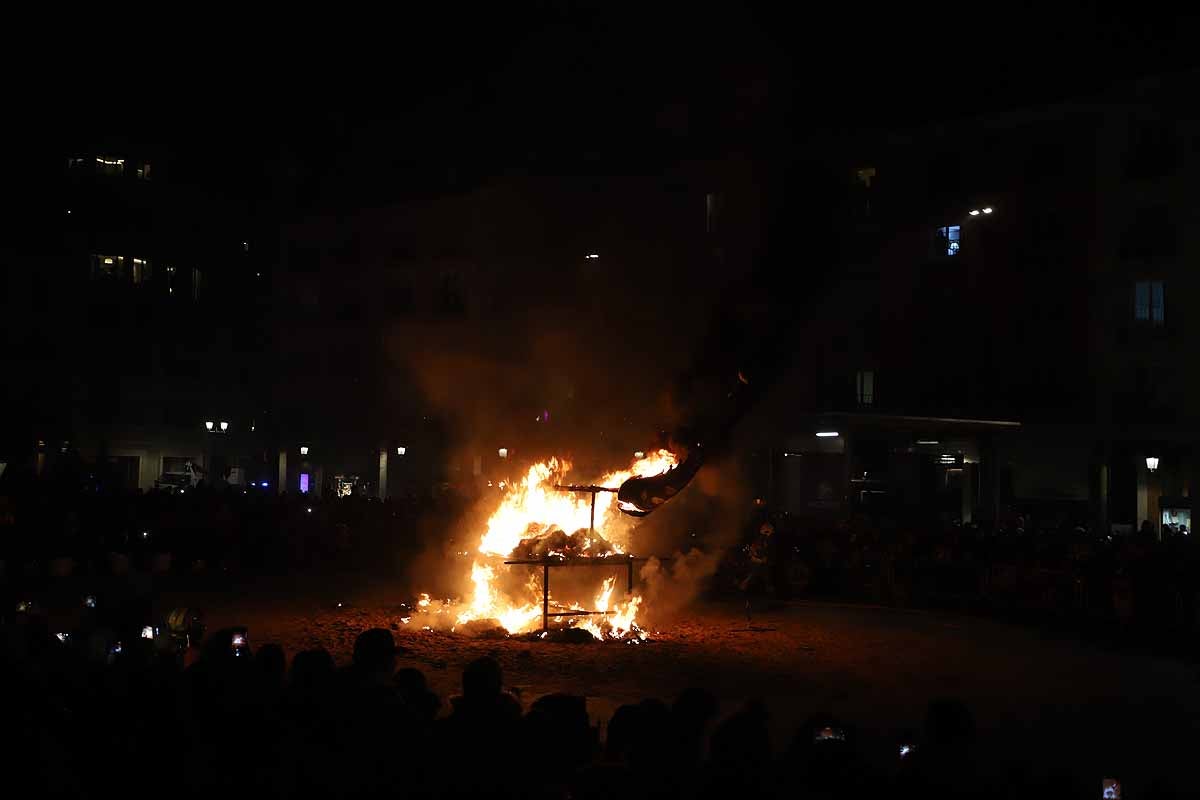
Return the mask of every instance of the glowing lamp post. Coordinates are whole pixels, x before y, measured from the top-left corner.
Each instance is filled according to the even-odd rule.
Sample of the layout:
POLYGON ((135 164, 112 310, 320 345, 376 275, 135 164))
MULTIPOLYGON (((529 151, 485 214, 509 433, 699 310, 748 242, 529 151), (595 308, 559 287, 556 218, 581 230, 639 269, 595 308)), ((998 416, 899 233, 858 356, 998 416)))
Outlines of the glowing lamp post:
POLYGON ((299 448, 299 452, 301 456, 307 456, 309 453, 309 447, 306 445, 301 445, 299 448))
POLYGON ((398 446, 396 449, 396 454, 399 456, 404 456, 406 453, 406 446, 398 446))
POLYGON ((227 432, 230 424, 226 421, 220 421, 219 425, 221 432, 227 432))
POLYGON ((497 450, 499 458, 504 459, 508 459, 508 449, 506 448, 502 447, 497 450))
POLYGON ((1149 456, 1145 458, 1146 468, 1152 473, 1156 471, 1159 465, 1159 457, 1149 456))
POLYGON ((206 429, 210 432, 213 431, 215 423, 212 421, 206 421, 204 424, 206 429))

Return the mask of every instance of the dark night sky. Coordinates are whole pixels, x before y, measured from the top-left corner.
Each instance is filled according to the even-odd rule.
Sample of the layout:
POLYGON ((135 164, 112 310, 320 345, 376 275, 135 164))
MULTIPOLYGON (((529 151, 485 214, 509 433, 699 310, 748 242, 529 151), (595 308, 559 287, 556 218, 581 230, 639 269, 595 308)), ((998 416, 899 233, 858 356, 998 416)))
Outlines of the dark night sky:
MULTIPOLYGON (((680 159, 748 152, 764 164, 792 158, 814 132, 831 138, 860 129, 901 127, 1042 103, 1099 90, 1111 82, 1191 66, 1194 24, 1132 7, 1116 18, 1090 10, 979 4, 904 9, 881 16, 864 7, 789 15, 775 3, 715 5, 545 2, 524 4, 462 5, 418 17, 405 7, 395 16, 277 17, 268 21, 221 13, 166 23, 151 32, 111 19, 112 34, 82 21, 27 26, 22 42, 3 56, 12 85, 8 131, 21 141, 7 174, 55 207, 54 182, 44 180, 48 163, 57 169, 66 153, 146 148, 175 167, 168 182, 208 186, 230 206, 244 205, 265 238, 278 238, 279 226, 317 211, 382 206, 446 190, 448 173, 464 192, 510 170, 544 176, 660 174, 680 159)), ((26 192, 11 191, 4 198, 19 213, 32 214, 26 192)), ((35 236, 15 246, 40 247, 35 236)))
POLYGON ((467 179, 518 165, 550 172, 630 172, 676 156, 737 145, 754 136, 738 111, 766 108, 771 133, 781 141, 808 130, 904 125, 1047 101, 1096 89, 1115 79, 1172 70, 1191 60, 1192 21, 1147 12, 1143 6, 1112 16, 1087 8, 1021 9, 1008 4, 909 9, 880 16, 861 9, 790 16, 776 4, 670 5, 649 13, 640 5, 611 3, 528 3, 518 11, 463 5, 437 15, 281 21, 210 19, 156 33, 127 31, 128 40, 102 44, 91 29, 57 26, 29 44, 39 52, 35 63, 7 56, 29 78, 16 89, 16 102, 29 102, 32 142, 56 150, 128 135, 185 156, 196 180, 243 181, 248 192, 263 178, 305 183, 326 202, 368 204, 385 201, 398 185, 421 186, 420 173, 434 163, 451 165, 467 179))

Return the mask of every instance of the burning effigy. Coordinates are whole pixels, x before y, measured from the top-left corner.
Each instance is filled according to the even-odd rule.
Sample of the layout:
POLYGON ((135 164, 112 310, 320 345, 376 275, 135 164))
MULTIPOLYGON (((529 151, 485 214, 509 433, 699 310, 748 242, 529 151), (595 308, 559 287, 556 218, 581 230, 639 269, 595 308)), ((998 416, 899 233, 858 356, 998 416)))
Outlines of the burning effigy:
POLYGON ((677 457, 669 450, 661 449, 634 460, 628 468, 603 474, 593 484, 579 485, 565 483, 573 467, 569 461, 555 457, 532 465, 519 480, 505 483, 495 509, 489 515, 471 561, 468 593, 458 600, 434 601, 424 594, 405 624, 464 631, 501 630, 506 634, 550 634, 550 619, 556 622, 555 630, 583 630, 596 639, 641 642, 647 637, 636 621, 644 599, 634 591, 632 541, 635 521, 619 512, 615 489, 632 477, 661 475, 677 467, 677 457), (579 578, 550 587, 550 568, 569 565, 626 568, 629 575, 624 599, 616 599, 617 577, 597 569, 595 579, 579 578))

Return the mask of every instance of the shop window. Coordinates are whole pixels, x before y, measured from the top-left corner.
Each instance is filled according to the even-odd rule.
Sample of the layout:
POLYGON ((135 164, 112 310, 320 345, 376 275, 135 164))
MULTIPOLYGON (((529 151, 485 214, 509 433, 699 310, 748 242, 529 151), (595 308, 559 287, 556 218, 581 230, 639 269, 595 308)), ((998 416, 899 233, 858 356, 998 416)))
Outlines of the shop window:
POLYGON ((124 174, 125 163, 124 159, 119 159, 100 157, 96 157, 97 170, 101 175, 116 176, 120 176, 124 174))
POLYGON ((1134 312, 1135 321, 1156 326, 1164 325, 1165 315, 1165 290, 1163 281, 1139 281, 1135 283, 1134 300, 1135 307, 1134 312))

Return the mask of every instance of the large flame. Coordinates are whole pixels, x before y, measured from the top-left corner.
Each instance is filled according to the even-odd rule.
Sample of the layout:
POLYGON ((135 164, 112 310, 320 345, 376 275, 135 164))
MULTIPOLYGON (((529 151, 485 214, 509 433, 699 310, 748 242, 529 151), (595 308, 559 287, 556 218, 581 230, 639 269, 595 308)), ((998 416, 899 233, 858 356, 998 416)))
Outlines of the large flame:
MULTIPOLYGON (((554 485, 564 482, 564 475, 572 469, 569 461, 552 458, 547 461, 532 465, 521 480, 509 485, 500 506, 490 517, 479 547, 479 552, 492 555, 509 556, 523 539, 558 529, 570 534, 589 527, 592 501, 589 495, 556 490, 554 485)), ((675 467, 678 461, 672 452, 661 449, 637 460, 627 469, 604 474, 597 485, 616 488, 634 475, 647 477, 661 474, 675 467)), ((603 492, 596 496, 594 528, 603 535, 616 507, 615 493, 603 492)))
POLYGON ((461 624, 477 619, 495 619, 510 633, 520 632, 530 627, 540 616, 542 610, 539 605, 532 603, 518 606, 497 598, 491 585, 494 575, 492 567, 475 562, 472 566, 471 578, 474 585, 474 592, 469 606, 458 615, 457 623, 461 624))
MULTIPOLYGON (((564 477, 571 469, 571 464, 564 459, 552 458, 531 466, 521 480, 504 484, 504 493, 498 507, 488 519, 471 572, 473 591, 470 601, 459 607, 457 621, 459 625, 475 620, 494 619, 511 634, 534 630, 541 621, 541 588, 535 576, 523 587, 518 598, 505 596, 496 586, 497 570, 506 568, 499 564, 501 557, 509 557, 522 541, 558 530, 570 535, 590 527, 592 498, 589 494, 556 490, 554 485, 566 482, 564 477)), ((603 578, 591 609, 582 609, 577 601, 569 604, 570 608, 599 612, 599 618, 577 617, 574 626, 587 630, 597 638, 645 638, 634 620, 642 598, 636 595, 613 606, 612 601, 616 578, 603 578)), ((674 453, 662 448, 635 460, 627 469, 606 473, 595 484, 615 488, 633 476, 655 476, 674 468, 678 463, 674 453)), ((616 493, 602 492, 595 496, 594 530, 610 542, 619 524, 628 524, 616 512, 616 493)), ((623 552, 620 543, 612 542, 617 553, 623 552)))

